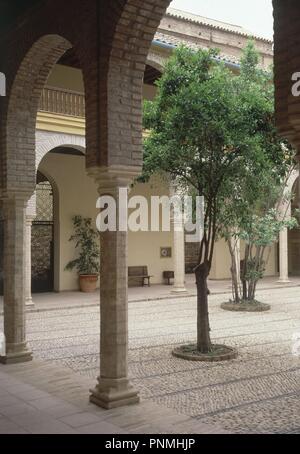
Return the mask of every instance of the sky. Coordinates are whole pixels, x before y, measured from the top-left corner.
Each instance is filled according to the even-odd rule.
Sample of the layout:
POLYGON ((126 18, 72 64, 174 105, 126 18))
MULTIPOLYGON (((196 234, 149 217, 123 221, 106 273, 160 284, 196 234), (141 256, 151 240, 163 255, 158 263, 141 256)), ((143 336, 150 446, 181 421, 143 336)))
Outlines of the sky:
POLYGON ((256 35, 273 40, 273 21, 272 0, 187 0, 173 0, 170 6, 175 8, 194 13, 199 15, 229 23, 242 26, 256 35))

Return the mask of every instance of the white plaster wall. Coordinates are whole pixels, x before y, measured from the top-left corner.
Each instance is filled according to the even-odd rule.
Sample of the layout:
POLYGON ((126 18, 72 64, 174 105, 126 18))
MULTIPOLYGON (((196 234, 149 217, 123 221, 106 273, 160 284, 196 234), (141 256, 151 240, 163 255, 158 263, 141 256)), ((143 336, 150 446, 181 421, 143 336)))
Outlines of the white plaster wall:
MULTIPOLYGON (((150 282, 157 283, 162 283, 163 279, 162 275, 164 271, 174 271, 173 258, 160 258, 160 247, 172 247, 172 257, 173 255, 173 232, 129 232, 129 266, 138 266, 147 265, 149 274, 154 276, 150 282)), ((149 201, 152 195, 160 196, 169 195, 168 184, 158 177, 153 177, 148 184, 136 184, 130 193, 130 196, 143 195, 149 201)), ((151 218, 150 213, 149 214, 149 223, 151 218)))
MULTIPOLYGON (((95 183, 86 174, 84 156, 70 156, 48 153, 43 159, 40 165, 39 170, 49 176, 55 181, 58 191, 58 201, 56 201, 56 223, 57 227, 55 236, 56 250, 56 270, 59 277, 56 280, 56 291, 74 290, 78 289, 78 280, 76 272, 65 271, 66 264, 75 257, 74 244, 69 242, 72 231, 72 217, 77 214, 91 218, 95 221, 98 213, 96 206, 98 195, 95 183)), ((152 280, 153 284, 162 282, 162 271, 167 270, 173 270, 173 259, 160 259, 160 247, 172 247, 173 236, 169 233, 157 232, 139 232, 135 233, 129 232, 129 266, 135 266, 147 265, 149 273, 153 276, 152 280)), ((168 195, 167 186, 163 184, 161 180, 155 178, 148 184, 138 184, 132 190, 130 195, 143 195, 149 198, 152 192, 156 195, 168 195)))
MULTIPOLYGON (((220 280, 223 279, 230 279, 231 277, 230 269, 231 265, 231 260, 229 251, 225 240, 219 240, 216 244, 211 273, 210 274, 210 279, 220 280)), ((266 269, 265 276, 274 276, 278 275, 277 268, 277 243, 270 248, 266 251, 265 258, 269 257, 268 261, 266 265, 266 269)), ((244 256, 244 245, 241 241, 241 260, 244 256)))
MULTIPOLYGON (((58 88, 69 91, 73 91, 81 93, 84 93, 84 85, 82 71, 78 69, 56 64, 54 67, 48 78, 47 82, 47 86, 58 88)), ((155 96, 157 91, 156 87, 144 83, 143 94, 144 98, 148 100, 152 100, 155 96)))

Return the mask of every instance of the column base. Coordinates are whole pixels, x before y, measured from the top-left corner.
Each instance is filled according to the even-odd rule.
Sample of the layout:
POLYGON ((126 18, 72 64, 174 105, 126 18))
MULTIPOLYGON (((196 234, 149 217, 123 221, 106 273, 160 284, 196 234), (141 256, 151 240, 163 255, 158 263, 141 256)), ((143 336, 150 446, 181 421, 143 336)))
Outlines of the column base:
POLYGON ((105 409, 110 409, 117 408, 123 406, 138 404, 140 400, 138 393, 129 383, 128 379, 104 379, 100 378, 99 383, 93 391, 91 389, 90 402, 96 405, 105 409))
POLYGON ((26 308, 33 308, 35 307, 35 303, 33 302, 32 298, 26 298, 25 304, 26 308))
POLYGON ((189 292, 185 289, 187 288, 181 287, 183 288, 173 288, 171 291, 171 293, 176 294, 186 294, 189 292))
POLYGON ((0 356, 0 363, 5 365, 23 363, 32 361, 32 352, 28 351, 24 351, 26 352, 10 353, 4 356, 0 356))
POLYGON ((277 284, 287 284, 292 282, 288 279, 279 279, 277 282, 277 284))

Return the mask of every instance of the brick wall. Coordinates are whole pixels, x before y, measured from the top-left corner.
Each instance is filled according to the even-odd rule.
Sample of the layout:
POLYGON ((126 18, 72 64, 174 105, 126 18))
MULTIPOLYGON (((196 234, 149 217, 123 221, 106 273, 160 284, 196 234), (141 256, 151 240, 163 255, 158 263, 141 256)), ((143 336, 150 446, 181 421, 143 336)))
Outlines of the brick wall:
POLYGON ((112 2, 108 0, 89 0, 84 2, 77 0, 48 0, 34 10, 29 17, 22 21, 0 41, 0 71, 7 76, 7 97, 0 100, 0 186, 4 193, 13 192, 23 192, 28 196, 33 192, 35 185, 35 124, 38 105, 42 89, 53 66, 69 47, 73 47, 82 69, 84 78, 86 98, 87 142, 87 167, 117 165, 131 166, 140 169, 142 161, 142 137, 141 116, 142 84, 146 58, 153 37, 168 4, 170 0, 120 0, 112 2))
POLYGON ((300 9, 298 0, 273 0, 275 36, 274 48, 276 103, 276 117, 277 125, 283 135, 291 141, 299 150, 300 144, 300 98, 292 96, 292 74, 300 71, 300 9))

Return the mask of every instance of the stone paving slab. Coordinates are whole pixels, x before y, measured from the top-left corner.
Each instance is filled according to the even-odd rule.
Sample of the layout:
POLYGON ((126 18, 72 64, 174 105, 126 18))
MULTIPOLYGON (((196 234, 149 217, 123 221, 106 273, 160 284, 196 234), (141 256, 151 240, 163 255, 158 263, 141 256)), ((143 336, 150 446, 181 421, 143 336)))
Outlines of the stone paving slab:
POLYGON ((184 433, 188 434, 229 433, 216 425, 209 425, 179 414, 175 411, 148 401, 143 401, 140 405, 107 411, 99 408, 88 402, 88 390, 92 387, 93 383, 85 377, 74 374, 71 370, 48 363, 35 361, 31 363, 5 366, 0 364, 0 434, 133 434, 137 433, 150 434, 169 434, 184 433))

